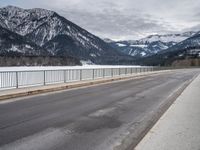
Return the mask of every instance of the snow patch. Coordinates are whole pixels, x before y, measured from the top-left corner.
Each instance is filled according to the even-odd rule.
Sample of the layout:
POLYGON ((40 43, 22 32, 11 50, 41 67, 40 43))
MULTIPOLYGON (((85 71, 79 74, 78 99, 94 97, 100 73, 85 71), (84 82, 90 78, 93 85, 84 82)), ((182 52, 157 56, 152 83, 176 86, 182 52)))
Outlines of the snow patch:
POLYGON ((127 46, 127 45, 120 43, 116 43, 119 47, 123 47, 127 46))
POLYGON ((21 50, 17 49, 19 48, 14 45, 12 45, 12 49, 11 47, 10 51, 19 52, 21 52, 21 50))
POLYGON ((144 56, 147 54, 145 52, 141 52, 141 55, 144 56))
POLYGON ((97 57, 96 54, 91 53, 90 56, 93 57, 97 57))
POLYGON ((30 49, 33 48, 29 45, 25 45, 26 48, 30 49))
POLYGON ((149 46, 147 45, 141 44, 139 45, 129 45, 132 47, 136 47, 145 48, 149 46))

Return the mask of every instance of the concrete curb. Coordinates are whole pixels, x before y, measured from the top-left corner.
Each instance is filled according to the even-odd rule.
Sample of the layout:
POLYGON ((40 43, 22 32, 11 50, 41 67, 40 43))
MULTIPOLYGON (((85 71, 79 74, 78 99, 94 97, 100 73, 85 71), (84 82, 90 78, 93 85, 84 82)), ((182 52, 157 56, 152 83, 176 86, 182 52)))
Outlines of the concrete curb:
MULTIPOLYGON (((122 81, 136 79, 144 77, 151 75, 153 75, 163 73, 170 72, 173 70, 164 70, 166 71, 161 71, 151 72, 143 74, 137 74, 130 76, 118 77, 112 78, 108 78, 97 80, 92 80, 81 82, 72 83, 68 83, 60 85, 55 85, 55 87, 51 87, 45 86, 47 87, 41 86, 43 87, 38 87, 38 89, 31 89, 26 91, 26 89, 25 87, 24 89, 25 91, 20 91, 23 90, 23 89, 18 89, 20 90, 12 93, 4 94, 0 95, 0 101, 9 99, 22 97, 34 95, 46 93, 58 91, 69 89, 79 88, 82 87, 86 87, 88 86, 101 84, 110 83, 116 81, 122 81)), ((18 90, 17 88, 16 90, 18 90)))

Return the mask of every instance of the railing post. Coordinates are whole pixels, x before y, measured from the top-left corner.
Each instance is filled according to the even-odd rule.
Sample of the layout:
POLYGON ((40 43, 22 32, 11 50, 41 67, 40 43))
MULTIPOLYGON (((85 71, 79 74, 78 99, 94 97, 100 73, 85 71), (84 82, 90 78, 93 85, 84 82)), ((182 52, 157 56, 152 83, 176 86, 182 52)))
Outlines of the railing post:
POLYGON ((113 77, 113 68, 111 68, 111 77, 113 77))
POLYGON ((95 78, 95 69, 93 69, 93 81, 95 78))
POLYGON ((105 68, 103 68, 103 78, 105 78, 105 68))
POLYGON ((44 85, 46 85, 46 73, 44 69, 44 85))
POLYGON ((16 88, 19 88, 18 77, 18 72, 16 70, 16 88))
POLYGON ((80 82, 82 79, 82 69, 80 69, 80 82))
POLYGON ((63 72, 64 78, 64 83, 66 83, 66 70, 62 70, 65 72, 63 72))
POLYGON ((119 70, 119 77, 121 73, 120 67, 119 70))

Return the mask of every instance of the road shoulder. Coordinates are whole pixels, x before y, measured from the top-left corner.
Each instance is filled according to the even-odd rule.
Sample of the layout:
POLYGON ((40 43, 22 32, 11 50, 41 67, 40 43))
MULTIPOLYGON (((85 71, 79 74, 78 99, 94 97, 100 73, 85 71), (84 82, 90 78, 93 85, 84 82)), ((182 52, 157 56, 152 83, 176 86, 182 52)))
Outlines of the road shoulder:
POLYGON ((167 150, 171 149, 176 150, 199 150, 200 146, 200 116, 200 98, 200 74, 183 92, 167 111, 159 120, 154 126, 142 140, 136 147, 135 150, 167 150))

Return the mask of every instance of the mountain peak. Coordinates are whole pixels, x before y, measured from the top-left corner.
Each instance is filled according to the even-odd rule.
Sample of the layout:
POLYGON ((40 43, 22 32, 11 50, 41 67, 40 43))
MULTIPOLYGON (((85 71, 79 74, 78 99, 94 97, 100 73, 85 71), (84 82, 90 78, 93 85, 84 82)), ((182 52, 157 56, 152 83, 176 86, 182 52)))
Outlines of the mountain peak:
POLYGON ((44 15, 48 16, 54 14, 52 13, 56 13, 55 12, 45 9, 40 8, 26 9, 21 8, 16 6, 8 5, 8 6, 1 8, 0 7, 0 11, 9 12, 9 15, 13 15, 10 13, 14 13, 12 14, 17 15, 20 13, 28 13, 26 14, 31 13, 35 13, 39 15, 43 15, 44 17, 44 15), (16 14, 17 12, 18 14, 16 14))
POLYGON ((19 12, 24 12, 24 9, 16 6, 8 5, 8 6, 1 8, 0 9, 1 12, 5 12, 9 14, 10 15, 14 15, 18 13, 19 12))
POLYGON ((48 10, 39 8, 29 9, 25 9, 10 5, 3 8, 0 8, 0 19, 1 17, 0 24, 1 26, 19 34, 24 36, 27 34, 28 34, 34 30, 39 26, 45 23, 45 20, 47 23, 48 18, 50 18, 55 12, 48 10))
POLYGON ((45 17, 46 16, 47 17, 52 16, 55 12, 50 10, 39 8, 35 8, 31 9, 29 9, 25 10, 31 13, 34 13, 41 17, 45 17))
POLYGON ((22 8, 16 6, 10 5, 6 5, 8 6, 3 7, 4 9, 15 10, 22 10, 22 8))

